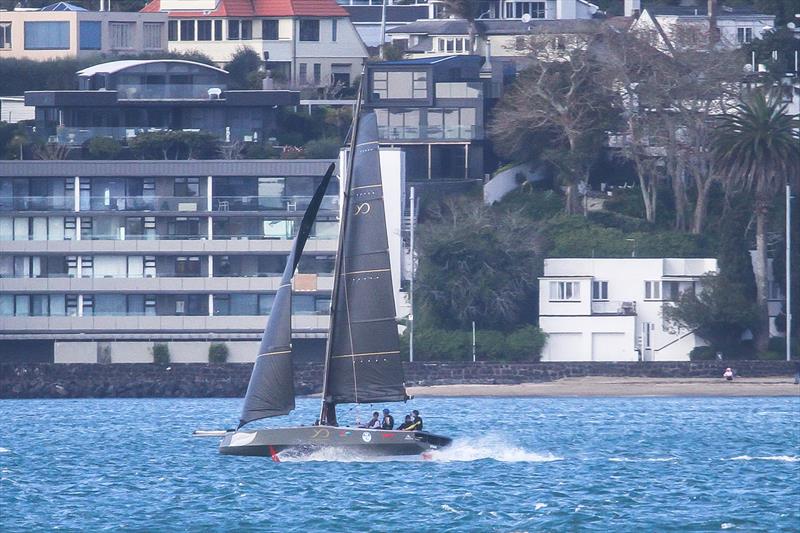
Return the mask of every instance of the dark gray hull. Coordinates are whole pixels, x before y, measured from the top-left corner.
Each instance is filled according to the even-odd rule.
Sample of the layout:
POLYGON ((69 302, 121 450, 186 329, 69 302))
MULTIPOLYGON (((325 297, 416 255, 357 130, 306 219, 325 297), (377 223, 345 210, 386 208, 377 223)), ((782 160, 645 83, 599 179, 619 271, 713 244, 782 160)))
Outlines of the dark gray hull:
POLYGON ((420 431, 375 430, 358 428, 323 426, 310 426, 306 427, 281 428, 231 432, 224 436, 219 449, 220 453, 230 455, 273 457, 277 461, 277 454, 287 450, 293 455, 306 455, 325 448, 333 448, 351 452, 358 456, 384 456, 417 455, 428 451, 446 447, 452 442, 450 438, 420 431))

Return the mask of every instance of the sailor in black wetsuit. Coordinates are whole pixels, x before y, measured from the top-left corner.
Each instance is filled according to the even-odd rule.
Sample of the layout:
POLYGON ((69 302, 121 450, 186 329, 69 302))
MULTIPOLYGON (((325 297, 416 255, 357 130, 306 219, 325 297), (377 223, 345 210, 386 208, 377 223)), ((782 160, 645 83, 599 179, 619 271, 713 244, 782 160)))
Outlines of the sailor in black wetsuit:
POLYGON ((412 413, 413 430, 418 431, 423 431, 423 419, 419 415, 419 410, 413 410, 412 413))
POLYGON ((383 409, 382 429, 387 430, 392 430, 394 427, 394 418, 390 413, 389 409, 383 409))
POLYGON ((408 430, 408 429, 413 423, 411 415, 406 415, 405 417, 405 421, 399 426, 398 426, 397 430, 401 431, 402 430, 408 430))

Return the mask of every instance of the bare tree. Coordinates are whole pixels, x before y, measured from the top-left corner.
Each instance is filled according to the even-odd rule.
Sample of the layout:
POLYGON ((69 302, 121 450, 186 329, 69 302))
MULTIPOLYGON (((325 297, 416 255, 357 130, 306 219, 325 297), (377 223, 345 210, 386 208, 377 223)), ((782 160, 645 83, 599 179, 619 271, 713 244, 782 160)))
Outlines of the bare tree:
POLYGON ((528 43, 529 52, 529 65, 497 107, 489 131, 500 154, 519 160, 539 160, 548 163, 556 172, 558 178, 566 193, 566 212, 579 213, 580 205, 577 188, 580 182, 587 182, 590 168, 605 144, 606 132, 615 122, 619 109, 617 96, 605 77, 605 72, 591 50, 591 44, 563 51, 558 58, 541 56, 541 44, 532 40, 528 43))

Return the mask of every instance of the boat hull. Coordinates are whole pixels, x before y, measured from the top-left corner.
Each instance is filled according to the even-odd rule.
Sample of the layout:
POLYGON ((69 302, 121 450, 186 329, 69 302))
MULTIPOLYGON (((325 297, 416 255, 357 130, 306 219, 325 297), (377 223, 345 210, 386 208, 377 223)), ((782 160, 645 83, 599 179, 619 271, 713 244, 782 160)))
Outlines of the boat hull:
POLYGON ((228 455, 257 456, 276 457, 278 453, 288 450, 291 454, 306 455, 325 448, 341 449, 359 456, 383 456, 416 455, 432 450, 443 448, 452 443, 450 438, 421 431, 404 431, 325 426, 309 426, 307 427, 281 428, 231 432, 224 436, 219 448, 220 453, 228 455))

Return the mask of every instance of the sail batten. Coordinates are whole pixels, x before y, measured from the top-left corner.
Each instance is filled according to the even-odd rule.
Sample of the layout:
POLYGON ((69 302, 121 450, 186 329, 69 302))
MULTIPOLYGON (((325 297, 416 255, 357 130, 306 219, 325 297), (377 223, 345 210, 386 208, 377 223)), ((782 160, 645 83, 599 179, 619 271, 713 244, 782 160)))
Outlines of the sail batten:
POLYGON ((277 290, 248 386, 240 419, 239 427, 255 420, 289 414, 295 407, 295 399, 291 344, 292 280, 304 248, 334 169, 333 163, 327 171, 310 202, 301 222, 285 267, 280 284, 277 290))
POLYGON ((359 119, 354 152, 348 181, 344 188, 345 200, 342 213, 342 230, 331 316, 330 337, 326 355, 327 371, 323 401, 332 405, 343 403, 365 403, 383 401, 402 401, 407 399, 399 348, 392 278, 377 138, 377 122, 374 114, 369 113, 359 119))

